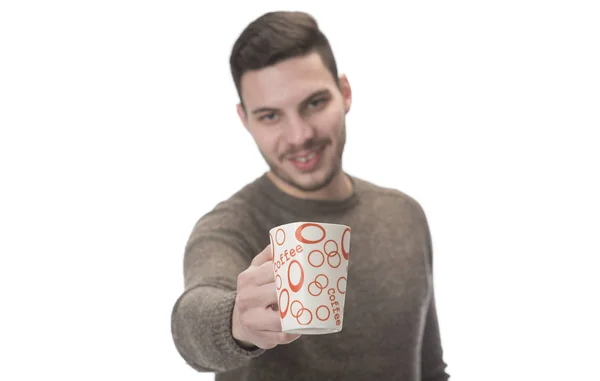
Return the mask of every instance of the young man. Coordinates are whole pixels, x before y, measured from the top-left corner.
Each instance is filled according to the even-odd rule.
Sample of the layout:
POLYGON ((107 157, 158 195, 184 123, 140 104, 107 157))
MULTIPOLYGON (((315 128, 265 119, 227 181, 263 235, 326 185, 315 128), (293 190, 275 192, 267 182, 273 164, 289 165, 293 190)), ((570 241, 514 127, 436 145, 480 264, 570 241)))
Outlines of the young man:
POLYGON ((215 372, 217 381, 240 380, 405 380, 448 380, 439 333, 432 279, 432 247, 425 214, 416 201, 400 191, 380 187, 347 174, 342 170, 342 158, 346 137, 345 116, 351 108, 352 93, 347 77, 338 75, 334 57, 328 41, 309 14, 297 12, 272 12, 259 17, 244 30, 234 45, 230 61, 232 75, 240 97, 238 112, 240 119, 255 141, 270 170, 217 206, 197 222, 187 243, 184 260, 185 290, 175 303, 172 315, 172 333, 177 350, 189 365, 201 372, 215 372), (281 333, 268 230, 275 226, 294 221, 338 222, 352 227, 352 239, 343 331, 325 335, 294 335, 281 333))

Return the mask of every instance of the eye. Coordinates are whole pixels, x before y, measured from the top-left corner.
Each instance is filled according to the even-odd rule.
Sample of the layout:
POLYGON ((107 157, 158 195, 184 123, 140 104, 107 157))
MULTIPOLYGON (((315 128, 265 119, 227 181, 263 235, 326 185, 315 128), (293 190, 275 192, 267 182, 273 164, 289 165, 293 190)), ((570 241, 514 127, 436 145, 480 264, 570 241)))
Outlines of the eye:
POLYGON ((326 102, 326 98, 318 98, 309 102, 308 105, 309 108, 317 108, 326 102))
POLYGON ((266 113, 268 114, 263 114, 258 117, 259 121, 268 123, 273 122, 277 120, 277 114, 275 113, 266 113))

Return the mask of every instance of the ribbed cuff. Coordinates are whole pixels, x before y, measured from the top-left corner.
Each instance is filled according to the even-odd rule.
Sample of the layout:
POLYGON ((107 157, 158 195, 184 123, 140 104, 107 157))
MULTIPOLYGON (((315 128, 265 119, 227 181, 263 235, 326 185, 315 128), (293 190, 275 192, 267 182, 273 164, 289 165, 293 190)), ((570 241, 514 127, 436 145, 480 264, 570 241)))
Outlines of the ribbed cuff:
POLYGON ((222 353, 226 353, 234 362, 236 362, 261 355, 266 350, 256 347, 252 349, 247 349, 239 345, 232 335, 232 321, 233 309, 235 302, 236 292, 228 292, 225 296, 215 307, 211 321, 214 324, 212 328, 214 333, 215 345, 222 353))
POLYGON ((264 353, 263 349, 257 348, 249 350, 240 346, 232 336, 231 327, 233 308, 236 296, 236 292, 208 286, 199 286, 188 290, 179 298, 174 307, 172 317, 172 333, 178 351, 190 366, 200 371, 207 371, 220 372, 238 368, 247 364, 248 360, 264 353))

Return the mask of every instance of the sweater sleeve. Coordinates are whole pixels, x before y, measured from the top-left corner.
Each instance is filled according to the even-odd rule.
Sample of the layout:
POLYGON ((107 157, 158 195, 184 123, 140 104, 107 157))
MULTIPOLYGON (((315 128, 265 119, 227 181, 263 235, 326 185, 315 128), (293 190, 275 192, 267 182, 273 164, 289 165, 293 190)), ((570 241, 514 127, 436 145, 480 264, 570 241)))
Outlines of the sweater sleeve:
POLYGON ((181 357, 194 369, 201 372, 223 372, 243 366, 253 357, 260 355, 265 351, 259 348, 249 349, 242 348, 233 337, 231 332, 232 312, 236 296, 237 276, 249 266, 253 257, 263 249, 251 239, 251 222, 231 207, 219 206, 198 221, 192 232, 185 249, 184 262, 184 277, 185 289, 173 306, 171 318, 171 330, 174 343, 181 357))
POLYGON ((432 294, 426 318, 422 342, 421 361, 421 379, 424 381, 445 381, 449 380, 449 376, 446 371, 447 364, 444 362, 443 353, 443 349, 441 343, 439 325, 436 311, 435 298, 432 294))
POLYGON ((423 210, 419 205, 421 215, 423 219, 426 238, 426 252, 428 268, 428 275, 431 281, 431 292, 426 314, 424 332, 423 332, 421 352, 421 377, 422 381, 448 381, 450 377, 446 370, 447 366, 444 356, 435 299, 435 292, 433 284, 433 252, 431 235, 427 219, 423 210))

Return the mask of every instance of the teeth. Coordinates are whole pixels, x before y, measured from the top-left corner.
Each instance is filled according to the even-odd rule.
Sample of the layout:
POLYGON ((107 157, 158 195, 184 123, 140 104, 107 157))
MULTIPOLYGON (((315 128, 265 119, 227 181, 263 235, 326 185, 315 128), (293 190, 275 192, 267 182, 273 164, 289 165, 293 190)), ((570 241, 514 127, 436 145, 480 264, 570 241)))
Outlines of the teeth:
POLYGON ((316 155, 314 152, 306 156, 302 157, 296 157, 295 160, 300 162, 305 163, 311 160, 316 155))

